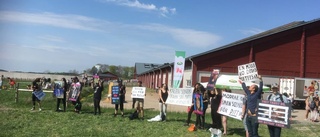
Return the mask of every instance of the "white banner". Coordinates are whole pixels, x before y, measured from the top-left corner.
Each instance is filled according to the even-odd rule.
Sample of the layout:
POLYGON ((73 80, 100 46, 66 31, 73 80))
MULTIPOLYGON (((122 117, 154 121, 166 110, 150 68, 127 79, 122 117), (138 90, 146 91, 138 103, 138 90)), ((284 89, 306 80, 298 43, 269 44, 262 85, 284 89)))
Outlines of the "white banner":
POLYGON ((131 94, 131 98, 140 98, 144 99, 145 97, 145 92, 146 88, 144 87, 133 87, 132 90, 131 94))
POLYGON ((258 80, 258 73, 257 68, 255 62, 251 62, 253 63, 243 64, 245 65, 239 65, 238 67, 238 71, 239 79, 240 79, 245 82, 254 81, 254 80, 258 80))
POLYGON ((218 111, 218 113, 240 120, 243 120, 241 119, 242 111, 243 99, 245 96, 241 94, 237 94, 233 93, 223 92, 221 102, 218 111))
POLYGON ((169 94, 167 100, 166 99, 166 104, 171 104, 185 106, 191 106, 192 102, 193 88, 170 88, 169 90, 169 94))
POLYGON ((173 88, 179 88, 181 83, 182 78, 184 73, 185 59, 185 52, 183 51, 176 51, 175 56, 174 72, 173 77, 173 88))

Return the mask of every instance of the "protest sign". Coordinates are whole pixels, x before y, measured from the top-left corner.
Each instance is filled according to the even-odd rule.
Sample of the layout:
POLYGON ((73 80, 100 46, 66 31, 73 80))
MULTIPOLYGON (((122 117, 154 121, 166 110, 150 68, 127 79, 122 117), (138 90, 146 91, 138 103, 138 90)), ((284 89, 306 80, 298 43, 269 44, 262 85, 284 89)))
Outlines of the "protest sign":
POLYGON ((258 73, 257 68, 255 62, 251 62, 253 63, 243 64, 245 65, 240 65, 238 66, 238 70, 239 80, 240 78, 243 82, 247 82, 256 80, 260 79, 258 77, 258 73))
POLYGON ((144 99, 145 97, 145 92, 146 88, 144 87, 133 87, 132 90, 131 98, 140 98, 144 99))
POLYGON ((166 101, 166 104, 170 104, 186 106, 190 106, 192 103, 193 88, 171 88, 170 90, 169 88, 169 93, 168 97, 166 101))
POLYGON ((112 90, 111 103, 114 104, 119 104, 120 100, 119 92, 120 90, 119 86, 112 86, 112 90))
POLYGON ((72 83, 71 86, 69 96, 69 100, 72 101, 77 101, 78 97, 79 96, 81 91, 80 92, 81 86, 81 85, 78 81, 78 83, 72 83))
POLYGON ((246 96, 239 94, 224 92, 223 92, 221 102, 218 111, 218 113, 240 120, 241 120, 242 112, 243 98, 246 96))
POLYGON ((274 126, 281 127, 290 128, 290 122, 289 118, 291 117, 291 103, 287 103, 277 102, 265 100, 259 100, 258 103, 258 113, 257 120, 258 118, 258 123, 274 126))
POLYGON ((37 90, 32 93, 40 100, 43 100, 44 96, 45 98, 45 93, 41 90, 37 90))
POLYGON ((217 79, 219 75, 220 70, 218 69, 213 69, 213 70, 210 76, 208 83, 206 87, 207 90, 213 90, 215 86, 217 79))
POLYGON ((58 98, 63 98, 64 92, 63 88, 55 88, 53 91, 54 96, 58 98))

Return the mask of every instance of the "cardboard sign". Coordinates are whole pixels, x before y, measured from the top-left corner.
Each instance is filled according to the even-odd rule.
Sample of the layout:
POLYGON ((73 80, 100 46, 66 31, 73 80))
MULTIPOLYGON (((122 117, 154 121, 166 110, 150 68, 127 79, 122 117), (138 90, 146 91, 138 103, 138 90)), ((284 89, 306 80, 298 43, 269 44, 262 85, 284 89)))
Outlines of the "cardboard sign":
POLYGON ((55 97, 59 98, 63 98, 64 92, 63 88, 57 88, 53 90, 53 93, 55 97))
POLYGON ((240 120, 243 120, 241 119, 242 113, 243 99, 245 96, 241 94, 237 94, 233 93, 223 92, 221 102, 218 111, 220 114, 240 120))
POLYGON ((144 87, 133 87, 132 90, 131 98, 140 98, 144 99, 145 97, 145 92, 146 88, 144 87))
POLYGON ((72 101, 77 101, 77 100, 79 96, 81 91, 80 92, 81 86, 82 85, 78 82, 79 83, 72 83, 71 86, 69 96, 69 100, 72 101))
POLYGON ((185 106, 190 106, 192 103, 193 88, 171 88, 170 90, 169 88, 169 93, 168 97, 166 101, 166 104, 171 104, 185 106))
POLYGON ((45 93, 41 90, 37 90, 32 93, 40 100, 43 100, 44 96, 45 98, 45 93))
POLYGON ((112 90, 111 101, 112 104, 119 104, 120 102, 120 97, 119 92, 120 94, 120 90, 119 86, 112 86, 112 90))
POLYGON ((258 77, 258 73, 257 68, 255 62, 252 62, 252 63, 241 65, 238 66, 238 70, 239 80, 240 78, 243 82, 247 82, 256 80, 260 79, 258 77))
POLYGON ((289 118, 291 117, 291 103, 287 103, 277 102, 265 100, 259 100, 258 103, 258 113, 257 120, 258 118, 258 123, 275 126, 285 128, 290 128, 290 122, 289 118))

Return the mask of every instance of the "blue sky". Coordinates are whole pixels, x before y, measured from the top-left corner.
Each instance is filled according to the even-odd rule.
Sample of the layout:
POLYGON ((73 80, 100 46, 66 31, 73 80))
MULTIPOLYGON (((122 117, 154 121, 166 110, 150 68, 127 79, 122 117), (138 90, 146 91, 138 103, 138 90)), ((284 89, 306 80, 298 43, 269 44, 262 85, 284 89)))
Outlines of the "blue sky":
POLYGON ((0 5, 0 69, 15 71, 40 72, 67 72, 72 69, 80 72, 99 63, 103 64, 127 66, 134 66, 135 62, 152 63, 161 63, 174 62, 175 51, 186 51, 186 57, 207 51, 282 25, 295 21, 309 21, 320 17, 319 0, 244 0, 159 0, 1 0, 0 5))

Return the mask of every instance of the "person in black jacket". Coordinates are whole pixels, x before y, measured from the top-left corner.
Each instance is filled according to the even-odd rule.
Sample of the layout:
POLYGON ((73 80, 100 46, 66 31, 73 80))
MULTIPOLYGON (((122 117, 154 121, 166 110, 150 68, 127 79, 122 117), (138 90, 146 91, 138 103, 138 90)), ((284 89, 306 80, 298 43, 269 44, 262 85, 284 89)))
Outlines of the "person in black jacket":
POLYGON ((124 113, 123 109, 124 110, 123 106, 124 104, 124 99, 125 87, 122 83, 122 81, 120 81, 119 86, 119 104, 115 104, 115 109, 114 116, 117 116, 117 114, 119 106, 120 106, 121 116, 124 117, 124 113))
POLYGON ((93 97, 94 105, 94 115, 98 114, 97 113, 97 109, 98 111, 99 116, 101 113, 100 107, 101 95, 104 89, 103 85, 103 81, 101 80, 96 84, 98 85, 94 86, 94 99, 93 97))

